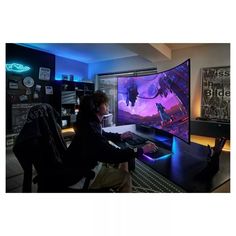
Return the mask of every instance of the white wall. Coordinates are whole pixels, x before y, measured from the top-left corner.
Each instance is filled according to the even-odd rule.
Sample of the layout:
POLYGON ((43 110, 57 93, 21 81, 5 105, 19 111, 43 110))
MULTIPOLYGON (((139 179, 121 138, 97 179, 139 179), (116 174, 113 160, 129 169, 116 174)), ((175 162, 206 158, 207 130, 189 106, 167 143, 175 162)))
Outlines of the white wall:
POLYGON ((89 64, 89 79, 94 80, 96 74, 108 73, 112 73, 128 71, 142 70, 143 69, 155 68, 155 65, 150 62, 147 60, 137 56, 132 56, 134 57, 129 57, 125 58, 112 60, 100 62, 98 63, 93 63, 89 64))
POLYGON ((230 44, 205 44, 207 45, 198 46, 184 49, 174 50, 172 53, 172 60, 163 62, 157 64, 157 68, 159 72, 172 68, 181 63, 189 58, 191 59, 191 118, 195 118, 200 116, 201 96, 201 82, 200 69, 205 67, 228 66, 230 65, 230 44))

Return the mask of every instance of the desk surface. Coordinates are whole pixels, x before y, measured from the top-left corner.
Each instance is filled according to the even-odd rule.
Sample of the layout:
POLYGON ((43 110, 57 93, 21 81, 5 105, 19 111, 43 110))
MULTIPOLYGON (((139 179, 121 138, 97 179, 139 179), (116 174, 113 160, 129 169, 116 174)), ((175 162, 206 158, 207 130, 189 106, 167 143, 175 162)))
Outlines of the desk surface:
MULTIPOLYGON (((160 158, 155 160, 149 159, 144 156, 139 157, 140 160, 176 184, 180 186, 188 192, 211 192, 226 182, 230 179, 230 152, 222 152, 220 158, 220 169, 213 177, 208 179, 202 180, 197 179, 196 176, 198 174, 206 167, 207 163, 207 156, 208 152, 207 147, 199 144, 193 143, 188 144, 177 138, 173 137, 172 153, 169 157, 160 158)), ((137 131, 135 125, 127 125, 125 126, 120 126, 104 128, 105 131, 109 132, 113 132, 122 133, 126 131, 130 131, 139 134, 137 135, 148 137, 148 132, 143 133, 139 131, 137 131)), ((150 140, 154 141, 152 135, 150 135, 150 140)))

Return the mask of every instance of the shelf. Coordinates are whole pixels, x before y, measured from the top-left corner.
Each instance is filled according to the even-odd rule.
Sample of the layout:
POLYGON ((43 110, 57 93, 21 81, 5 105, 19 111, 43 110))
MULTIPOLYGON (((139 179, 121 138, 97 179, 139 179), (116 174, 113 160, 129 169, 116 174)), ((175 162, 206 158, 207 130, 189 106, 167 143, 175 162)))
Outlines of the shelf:
MULTIPOLYGON (((75 82, 69 81, 61 81, 63 82, 59 83, 61 94, 60 93, 62 103, 60 104, 61 112, 61 119, 63 120, 67 120, 66 128, 67 127, 73 127, 76 120, 77 119, 76 114, 74 114, 75 109, 78 109, 78 105, 77 102, 78 98, 87 94, 90 94, 94 92, 94 83, 75 82), (66 112, 67 115, 62 115, 62 111, 66 112)), ((62 126, 62 122, 61 120, 61 124, 62 126)))

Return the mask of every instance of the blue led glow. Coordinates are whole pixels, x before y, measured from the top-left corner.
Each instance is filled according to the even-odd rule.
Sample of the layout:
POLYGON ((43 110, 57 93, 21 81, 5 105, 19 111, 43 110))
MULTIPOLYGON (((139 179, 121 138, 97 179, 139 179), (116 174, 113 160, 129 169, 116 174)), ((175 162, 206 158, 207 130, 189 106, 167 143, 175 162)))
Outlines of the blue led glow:
MULTIPOLYGON (((177 140, 179 139, 175 137, 173 139, 172 150, 173 154, 174 153, 171 160, 172 170, 172 174, 177 176, 179 175, 179 171, 182 170, 183 166, 181 159, 181 157, 183 154, 183 148, 181 146, 181 141, 177 140)), ((185 157, 188 158, 188 156, 185 157)))
MULTIPOLYGON (((77 76, 74 76, 74 77, 73 81, 76 82, 80 82, 83 80, 77 76)), ((58 75, 55 77, 56 82, 57 81, 62 81, 63 80, 62 76, 58 75)))
POLYGON ((75 75, 74 81, 77 82, 81 82, 81 78, 78 77, 78 79, 75 75))
POLYGON ((161 141, 162 142, 167 140, 169 139, 165 136, 156 134, 155 137, 154 135, 155 140, 161 141))
POLYGON ((177 154, 181 152, 180 144, 177 142, 175 137, 173 138, 172 147, 172 152, 177 154))
POLYGON ((31 69, 29 66, 25 66, 21 64, 17 63, 9 63, 11 64, 6 64, 6 70, 10 72, 22 73, 27 71, 31 69))

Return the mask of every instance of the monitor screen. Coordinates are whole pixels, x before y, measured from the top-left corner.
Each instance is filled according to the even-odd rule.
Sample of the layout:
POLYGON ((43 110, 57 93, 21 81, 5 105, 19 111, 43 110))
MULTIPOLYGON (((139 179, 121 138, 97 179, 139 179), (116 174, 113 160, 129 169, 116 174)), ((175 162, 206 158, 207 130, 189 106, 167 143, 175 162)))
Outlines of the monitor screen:
POLYGON ((124 77, 118 77, 118 97, 117 120, 118 125, 133 124, 138 124, 163 130, 174 135, 188 143, 190 142, 189 122, 190 112, 190 59, 171 69, 155 74, 142 76, 124 77))

